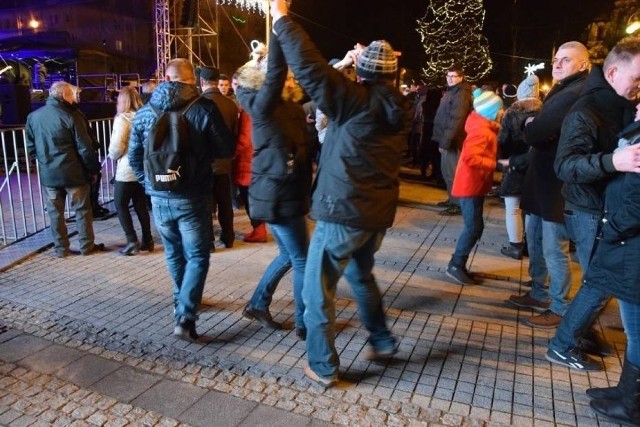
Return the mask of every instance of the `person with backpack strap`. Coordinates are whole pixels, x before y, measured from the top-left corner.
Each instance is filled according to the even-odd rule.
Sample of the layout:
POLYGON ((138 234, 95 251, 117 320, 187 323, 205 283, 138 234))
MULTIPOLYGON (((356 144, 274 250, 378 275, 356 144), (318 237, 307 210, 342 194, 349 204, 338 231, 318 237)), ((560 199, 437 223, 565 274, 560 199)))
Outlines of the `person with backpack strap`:
POLYGON ((173 295, 175 323, 174 336, 194 342, 200 338, 196 331, 197 310, 202 298, 203 289, 208 271, 211 240, 211 207, 209 201, 212 179, 211 163, 220 150, 232 137, 215 103, 198 95, 193 65, 185 59, 172 59, 167 65, 165 79, 153 92, 150 101, 139 110, 132 123, 129 142, 129 162, 139 181, 144 183, 146 193, 151 197, 154 222, 162 240, 168 269, 173 282, 173 295))

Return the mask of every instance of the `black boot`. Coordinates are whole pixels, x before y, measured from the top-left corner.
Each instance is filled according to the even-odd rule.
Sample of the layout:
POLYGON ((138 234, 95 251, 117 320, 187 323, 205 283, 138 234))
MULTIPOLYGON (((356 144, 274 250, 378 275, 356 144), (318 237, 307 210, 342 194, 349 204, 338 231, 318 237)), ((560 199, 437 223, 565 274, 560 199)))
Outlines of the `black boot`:
POLYGON ((618 386, 619 391, 621 394, 620 398, 614 399, 602 399, 592 400, 590 404, 592 408, 597 414, 617 423, 632 426, 640 426, 640 367, 633 365, 626 359, 618 386))
POLYGON ((624 381, 630 381, 631 375, 626 371, 630 369, 632 365, 628 362, 627 362, 625 357, 622 371, 618 385, 613 387, 595 388, 590 388, 586 390, 586 394, 593 399, 617 399, 621 398, 622 394, 621 389, 625 388, 624 381))
POLYGON ((501 248, 501 253, 504 255, 517 260, 521 260, 523 257, 523 253, 524 245, 521 241, 521 243, 510 243, 509 246, 501 248))
POLYGON ((136 241, 132 242, 128 242, 126 246, 122 249, 120 250, 120 254, 126 256, 131 256, 136 254, 139 250, 139 243, 136 241))

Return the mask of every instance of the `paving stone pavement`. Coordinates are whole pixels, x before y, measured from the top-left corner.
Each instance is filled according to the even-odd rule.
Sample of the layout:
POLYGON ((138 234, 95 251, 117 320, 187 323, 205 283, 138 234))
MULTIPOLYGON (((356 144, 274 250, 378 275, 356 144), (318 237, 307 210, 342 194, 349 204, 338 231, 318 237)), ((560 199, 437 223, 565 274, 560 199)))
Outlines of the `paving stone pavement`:
MULTIPOLYGON (((450 283, 444 273, 462 225, 461 217, 438 217, 435 203, 444 199, 445 192, 407 179, 401 186, 402 204, 377 256, 375 271, 383 296, 390 327, 399 340, 399 357, 383 365, 363 360, 367 335, 359 321, 347 282, 341 281, 338 288, 336 345, 342 362, 340 386, 326 391, 304 378, 305 345, 297 340, 293 330, 268 331, 242 317, 241 312, 266 266, 276 253, 275 243, 245 244, 239 236, 250 227, 246 215, 236 212, 237 241, 233 249, 218 247, 212 258, 197 329, 211 341, 204 345, 183 342, 173 337, 171 286, 161 250, 125 258, 117 253, 125 241, 116 218, 96 223, 96 235, 111 251, 84 257, 54 258, 49 248, 0 274, 0 425, 17 426, 114 426, 137 425, 182 426, 322 426, 329 425, 456 426, 481 426, 610 425, 598 419, 590 409, 585 388, 616 384, 624 355, 624 338, 614 302, 602 314, 597 325, 615 346, 616 356, 604 358, 604 372, 580 373, 548 363, 543 357, 552 331, 533 330, 521 323, 533 312, 506 304, 509 295, 525 291, 526 263, 503 257, 499 251, 506 238, 503 207, 499 199, 486 199, 484 235, 470 258, 470 270, 483 279, 478 286, 462 286, 450 283)), ((293 328, 291 277, 287 274, 276 292, 271 308, 274 318, 293 328)), ((579 266, 574 262, 574 283, 580 279, 579 266)))

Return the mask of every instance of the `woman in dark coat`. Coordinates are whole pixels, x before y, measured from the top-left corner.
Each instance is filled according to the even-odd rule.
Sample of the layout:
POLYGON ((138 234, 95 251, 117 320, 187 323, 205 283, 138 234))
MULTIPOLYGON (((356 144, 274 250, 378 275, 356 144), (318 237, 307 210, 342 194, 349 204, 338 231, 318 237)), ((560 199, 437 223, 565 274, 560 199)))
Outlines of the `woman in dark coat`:
MULTIPOLYGON (((593 286, 612 295, 617 299, 627 341, 624 365, 617 387, 588 389, 587 393, 592 397, 591 406, 598 413, 620 424, 640 426, 640 264, 637 257, 640 252, 640 173, 625 173, 619 175, 607 185, 605 197, 605 210, 595 251, 583 280, 593 286)), ((640 104, 637 108, 636 121, 627 127, 622 133, 621 145, 640 143, 640 104)))
POLYGON ((502 167, 503 175, 500 192, 500 196, 504 198, 505 206, 505 223, 510 244, 500 250, 503 255, 516 259, 522 259, 524 246, 522 212, 520 208, 520 203, 526 172, 529 162, 529 147, 525 144, 524 123, 529 117, 534 117, 543 105, 539 98, 539 78, 533 74, 521 82, 517 90, 517 101, 506 110, 502 122, 502 126, 498 139, 500 158, 498 162, 502 167))
POLYGON ((303 319, 304 307, 301 296, 309 240, 305 216, 310 210, 311 167, 307 137, 306 117, 303 108, 297 103, 302 97, 302 92, 288 70, 278 41, 274 37, 271 42, 266 75, 258 63, 248 63, 239 72, 237 97, 244 110, 250 115, 253 126, 253 141, 254 151, 249 192, 252 219, 262 220, 268 223, 278 245, 279 253, 267 268, 252 297, 242 313, 245 317, 257 320, 266 327, 273 329, 281 329, 282 325, 272 319, 269 308, 274 293, 280 280, 289 269, 293 266, 293 281, 296 335, 301 339, 306 339, 306 330, 303 319))

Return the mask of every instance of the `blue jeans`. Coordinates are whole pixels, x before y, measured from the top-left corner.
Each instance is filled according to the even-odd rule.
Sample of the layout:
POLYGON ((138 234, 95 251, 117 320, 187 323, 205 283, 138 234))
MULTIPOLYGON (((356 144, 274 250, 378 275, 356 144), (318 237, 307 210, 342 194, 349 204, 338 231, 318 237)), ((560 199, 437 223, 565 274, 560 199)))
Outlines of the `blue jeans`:
POLYGON ((458 239, 454 253, 451 260, 451 264, 460 267, 465 267, 470 253, 473 248, 482 235, 484 227, 483 212, 484 197, 464 197, 459 199, 464 225, 461 235, 458 239))
POLYGON ((302 299, 302 293, 309 241, 306 221, 304 215, 278 223, 268 223, 279 249, 279 254, 270 264, 263 275, 249 303, 252 308, 263 311, 268 310, 274 293, 280 281, 290 268, 293 267, 293 284, 296 328, 304 328, 304 305, 302 299))
POLYGON ((188 319, 197 319, 197 310, 201 300, 205 282, 209 267, 209 262, 211 242, 211 219, 210 205, 206 197, 198 199, 178 199, 155 197, 151 197, 155 225, 162 239, 168 271, 174 281, 173 294, 176 311, 175 315, 177 319, 184 317, 188 319))
POLYGON ((640 305, 623 301, 618 299, 618 304, 625 333, 627 338, 626 351, 627 360, 636 366, 640 366, 640 305))
POLYGON ((530 296, 541 301, 551 301, 550 310, 563 317, 569 304, 568 295, 571 283, 571 273, 569 253, 569 241, 564 224, 547 221, 536 215, 528 214, 525 223, 529 255, 529 273, 533 282, 530 296), (549 288, 544 286, 549 278, 549 288))
POLYGON ((567 232, 570 239, 573 240, 576 246, 576 252, 583 274, 587 271, 592 252, 595 242, 600 216, 576 210, 565 210, 564 215, 567 232))
POLYGON ((369 342, 377 351, 394 350, 396 343, 386 324, 386 318, 382 305, 382 296, 372 273, 375 252, 379 249, 386 231, 369 231, 325 221, 318 221, 309 248, 302 295, 305 306, 304 321, 307 328, 307 352, 310 368, 321 377, 330 378, 337 374, 339 366, 339 359, 335 346, 335 295, 337 283, 343 273, 348 281, 357 304, 361 321, 370 333, 369 342))
POLYGON ((608 294, 592 286, 587 282, 583 281, 582 285, 569 306, 549 345, 552 350, 564 352, 578 346, 577 338, 581 337, 610 299, 608 294))
POLYGON ((75 213, 76 225, 79 237, 79 247, 80 251, 85 252, 92 250, 94 245, 93 216, 90 199, 90 184, 76 187, 43 187, 46 197, 46 203, 47 211, 50 221, 50 228, 55 250, 57 254, 63 254, 69 252, 70 244, 68 236, 68 230, 65 222, 64 213, 66 196, 70 195, 70 209, 75 213))

